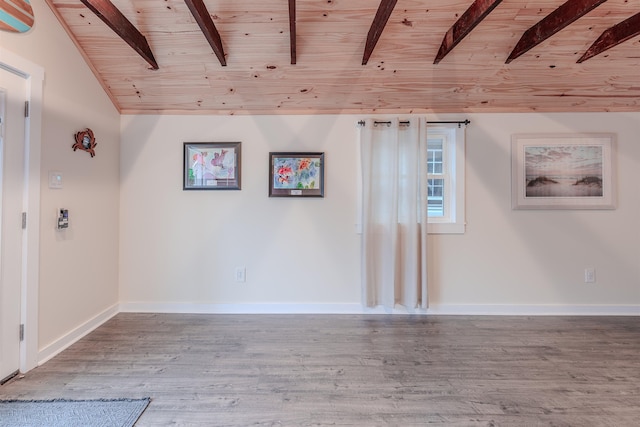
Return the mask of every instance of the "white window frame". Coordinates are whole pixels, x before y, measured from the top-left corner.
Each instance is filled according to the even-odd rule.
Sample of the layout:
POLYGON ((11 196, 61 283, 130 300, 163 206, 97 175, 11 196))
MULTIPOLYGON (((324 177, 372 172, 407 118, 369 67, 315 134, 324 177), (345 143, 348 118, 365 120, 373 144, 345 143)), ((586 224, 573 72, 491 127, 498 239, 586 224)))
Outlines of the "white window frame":
POLYGON ((465 128, 464 124, 431 124, 427 123, 427 137, 440 136, 444 139, 443 148, 443 176, 432 176, 433 178, 444 179, 444 217, 428 217, 428 234, 460 234, 465 233, 465 128))

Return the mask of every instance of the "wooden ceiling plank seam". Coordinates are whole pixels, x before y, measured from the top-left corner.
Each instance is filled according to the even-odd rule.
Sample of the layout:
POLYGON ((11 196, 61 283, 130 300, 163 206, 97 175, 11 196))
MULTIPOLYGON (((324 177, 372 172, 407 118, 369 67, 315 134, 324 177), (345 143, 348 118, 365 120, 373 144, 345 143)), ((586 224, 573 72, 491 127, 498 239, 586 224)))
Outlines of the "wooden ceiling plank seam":
POLYGON ((296 0, 289 0, 289 16, 290 38, 290 44, 291 64, 295 65, 297 61, 297 56, 296 23, 296 0))
POLYGON ((204 0, 184 0, 191 13, 198 24, 205 37, 209 43, 220 62, 223 67, 227 65, 221 38, 219 33, 203 1, 204 0))
POLYGON ((475 0, 474 2, 454 24, 447 32, 444 37, 442 43, 433 64, 437 64, 487 16, 500 4, 502 0, 475 0))
POLYGON ((605 30, 600 36, 587 50, 577 62, 577 63, 581 63, 597 55, 622 43, 640 34, 640 12, 627 19, 605 30))
POLYGON ((544 41, 577 20, 606 1, 608 0, 568 0, 544 18, 527 30, 525 32, 515 46, 505 63, 508 64, 531 49, 544 41))
POLYGON ((363 56, 362 65, 366 65, 383 31, 394 8, 398 0, 381 0, 380 4, 367 36, 364 54, 363 56))
POLYGON ((159 68, 147 40, 127 18, 122 13, 110 0, 82 0, 80 1, 97 16, 122 39, 130 46, 156 70, 159 68))

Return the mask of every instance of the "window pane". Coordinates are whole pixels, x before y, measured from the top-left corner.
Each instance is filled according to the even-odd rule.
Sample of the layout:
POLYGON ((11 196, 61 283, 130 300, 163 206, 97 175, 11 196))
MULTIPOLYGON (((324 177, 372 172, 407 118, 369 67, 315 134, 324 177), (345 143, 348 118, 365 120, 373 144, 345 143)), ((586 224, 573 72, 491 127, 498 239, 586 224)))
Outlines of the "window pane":
POLYGON ((428 139, 427 150, 427 158, 428 174, 443 174, 443 139, 428 139))
MULTIPOLYGON (((430 175, 441 175, 444 171, 443 154, 444 142, 444 138, 441 137, 427 138, 427 173, 430 175)), ((427 212, 429 217, 444 217, 444 179, 428 179, 428 208, 427 212)))
POLYGON ((444 179, 428 179, 428 207, 427 212, 429 217, 440 217, 444 216, 444 179))

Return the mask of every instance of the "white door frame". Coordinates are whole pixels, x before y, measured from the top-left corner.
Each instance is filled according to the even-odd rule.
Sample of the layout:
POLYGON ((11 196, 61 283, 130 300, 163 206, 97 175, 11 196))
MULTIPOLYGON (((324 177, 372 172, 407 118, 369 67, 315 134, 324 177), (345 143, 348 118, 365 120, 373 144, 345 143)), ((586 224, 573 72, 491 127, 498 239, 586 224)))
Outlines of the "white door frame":
POLYGON ((26 98, 30 105, 30 112, 25 131, 25 167, 25 196, 23 200, 23 208, 27 215, 27 226, 22 249, 23 254, 21 301, 21 322, 24 326, 24 340, 20 344, 20 372, 26 372, 38 366, 38 317, 39 305, 38 301, 39 279, 40 183, 42 109, 43 95, 44 69, 37 65, 4 48, 0 47, 0 67, 19 76, 25 78, 27 90, 26 98))

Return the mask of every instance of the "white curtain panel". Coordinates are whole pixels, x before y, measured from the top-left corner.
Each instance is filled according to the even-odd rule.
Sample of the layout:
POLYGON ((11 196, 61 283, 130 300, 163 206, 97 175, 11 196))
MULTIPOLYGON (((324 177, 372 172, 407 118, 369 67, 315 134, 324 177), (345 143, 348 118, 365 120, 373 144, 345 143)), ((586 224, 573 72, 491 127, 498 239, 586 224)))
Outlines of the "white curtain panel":
POLYGON ((382 306, 388 310, 393 310, 396 305, 401 305, 410 311, 427 307, 427 230, 426 125, 422 119, 412 118, 405 122, 398 119, 382 122, 371 119, 365 121, 360 133, 360 145, 362 180, 362 275, 364 304, 368 307, 382 306))

